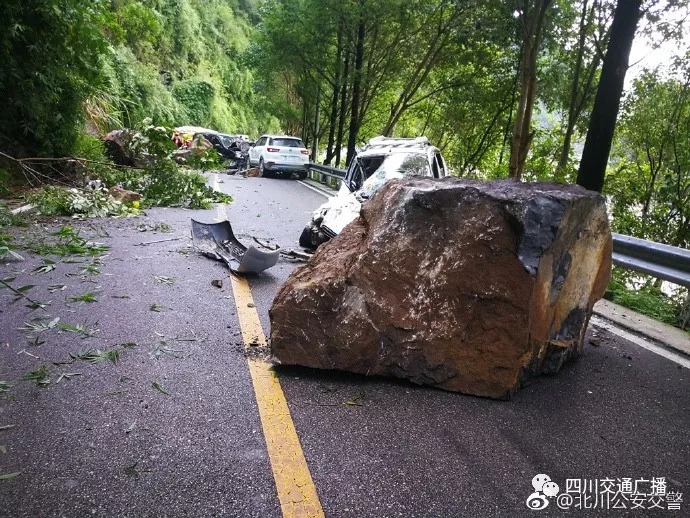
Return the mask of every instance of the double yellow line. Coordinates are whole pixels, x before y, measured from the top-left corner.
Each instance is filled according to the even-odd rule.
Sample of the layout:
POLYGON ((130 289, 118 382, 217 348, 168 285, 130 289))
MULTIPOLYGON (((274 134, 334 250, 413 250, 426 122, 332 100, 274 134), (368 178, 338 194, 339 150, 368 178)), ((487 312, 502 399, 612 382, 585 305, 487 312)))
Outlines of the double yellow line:
MULTIPOLYGON (((296 432, 286 399, 277 376, 270 363, 248 357, 247 359, 269 457, 283 516, 284 518, 311 517, 324 517, 323 510, 296 432)), ((266 346, 266 339, 253 300, 249 285, 245 279, 231 274, 231 282, 245 349, 255 346, 266 346)))

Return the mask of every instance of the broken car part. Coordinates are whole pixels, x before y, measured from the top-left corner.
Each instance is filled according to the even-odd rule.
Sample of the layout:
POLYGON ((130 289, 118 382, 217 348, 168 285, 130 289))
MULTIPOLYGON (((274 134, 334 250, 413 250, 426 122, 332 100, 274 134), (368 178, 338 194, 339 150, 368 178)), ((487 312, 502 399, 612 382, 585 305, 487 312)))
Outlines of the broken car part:
POLYGON ((193 245, 202 253, 214 259, 224 261, 234 273, 258 273, 274 266, 277 262, 281 254, 277 251, 263 252, 251 245, 247 247, 240 243, 234 235, 230 222, 226 220, 221 222, 213 223, 204 223, 191 219, 193 245))

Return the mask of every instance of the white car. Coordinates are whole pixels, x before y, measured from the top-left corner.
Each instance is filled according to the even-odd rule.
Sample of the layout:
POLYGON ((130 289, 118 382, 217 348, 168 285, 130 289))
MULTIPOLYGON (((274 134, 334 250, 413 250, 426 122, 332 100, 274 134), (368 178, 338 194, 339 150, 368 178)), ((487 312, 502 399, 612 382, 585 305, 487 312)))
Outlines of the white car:
POLYGON ((250 166, 258 166, 263 176, 268 176, 272 173, 284 173, 289 174, 296 173, 299 178, 306 178, 309 164, 309 152, 300 138, 289 136, 263 135, 256 142, 249 152, 249 158, 250 166))
POLYGON ((368 144, 357 154, 350 164, 338 193, 321 206, 313 213, 310 221, 301 234, 299 242, 302 247, 313 249, 340 233, 344 227, 358 217, 362 203, 369 199, 381 186, 390 180, 416 176, 442 178, 447 175, 447 167, 439 149, 431 145, 426 137, 410 138, 389 138, 380 136, 370 140, 368 144))

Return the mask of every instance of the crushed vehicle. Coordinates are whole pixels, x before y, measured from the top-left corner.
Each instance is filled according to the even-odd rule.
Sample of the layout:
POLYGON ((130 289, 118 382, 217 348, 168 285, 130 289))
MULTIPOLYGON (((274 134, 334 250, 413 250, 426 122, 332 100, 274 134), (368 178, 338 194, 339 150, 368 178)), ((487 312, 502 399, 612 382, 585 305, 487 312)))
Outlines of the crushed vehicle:
POLYGON ((199 133, 194 135, 195 140, 200 135, 210 142, 213 147, 223 158, 227 160, 227 168, 231 170, 238 170, 248 168, 249 153, 251 146, 245 135, 232 135, 215 132, 199 133))
POLYGON ((185 126, 176 129, 173 139, 178 146, 186 149, 194 146, 194 143, 200 141, 207 142, 218 152, 221 157, 227 161, 227 169, 235 171, 248 168, 249 160, 249 153, 251 146, 247 135, 232 135, 205 128, 190 126, 185 126))
POLYGON ((300 246, 309 249, 314 249, 340 233, 344 227, 359 216, 361 205, 372 196, 382 185, 391 180, 415 176, 442 178, 447 175, 447 166, 439 149, 431 144, 426 137, 408 138, 391 138, 380 136, 374 138, 354 157, 349 166, 339 192, 313 212, 311 219, 304 229, 299 239, 300 246))
POLYGON ((309 164, 309 152, 300 138, 289 136, 262 135, 251 149, 249 153, 249 166, 258 166, 262 177, 274 174, 286 174, 290 175, 294 173, 301 179, 306 178, 309 164))

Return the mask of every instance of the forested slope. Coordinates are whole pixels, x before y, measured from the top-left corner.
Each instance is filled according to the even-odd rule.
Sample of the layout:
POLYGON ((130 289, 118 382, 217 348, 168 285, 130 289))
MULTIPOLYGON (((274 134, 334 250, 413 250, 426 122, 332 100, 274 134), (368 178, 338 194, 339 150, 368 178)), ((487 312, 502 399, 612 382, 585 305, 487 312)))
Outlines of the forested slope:
POLYGON ((279 129, 279 121, 264 109, 254 88, 254 74, 243 62, 256 24, 255 9, 251 2, 232 2, 222 0, 35 0, 28 9, 26 3, 13 0, 4 5, 0 51, 0 87, 6 102, 0 106, 0 147, 17 155, 36 154, 54 156, 76 152, 84 122, 91 133, 101 133, 113 128, 134 126, 147 116, 157 123, 206 125, 220 130, 253 133, 266 129, 279 129))

